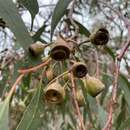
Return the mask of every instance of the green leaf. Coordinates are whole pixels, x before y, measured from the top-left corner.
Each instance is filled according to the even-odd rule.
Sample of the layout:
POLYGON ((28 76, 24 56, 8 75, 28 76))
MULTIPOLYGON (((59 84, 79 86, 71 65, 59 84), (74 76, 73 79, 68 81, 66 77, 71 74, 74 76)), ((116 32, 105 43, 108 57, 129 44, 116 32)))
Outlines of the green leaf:
POLYGON ((32 36, 32 37, 34 41, 35 42, 41 39, 40 38, 40 37, 45 30, 46 26, 45 24, 40 28, 39 28, 37 32, 36 31, 35 35, 32 36))
POLYGON ((106 46, 104 48, 107 52, 112 58, 114 61, 115 59, 115 55, 113 51, 110 47, 106 46))
MULTIPOLYGON (((86 27, 76 20, 74 18, 73 20, 79 28, 79 32, 81 35, 85 35, 85 36, 89 37, 91 33, 89 31, 86 27)), ((66 19, 65 22, 67 22, 68 25, 71 25, 71 23, 69 19, 66 19)))
POLYGON ((115 123, 116 129, 117 130, 119 130, 121 126, 124 122, 121 122, 125 120, 126 116, 126 102, 124 98, 124 95, 122 98, 120 111, 119 115, 118 115, 115 123))
POLYGON ((41 119, 40 121, 41 110, 40 112, 42 106, 40 105, 44 105, 40 102, 42 101, 41 95, 42 97, 41 89, 42 91, 41 87, 41 83, 40 82, 38 88, 31 101, 24 113, 22 118, 19 124, 16 129, 17 130, 36 130, 40 124, 41 122, 40 123, 41 119))
POLYGON ((0 102, 0 130, 8 130, 9 128, 9 117, 8 119, 9 115, 9 103, 10 97, 7 97, 4 101, 0 102))
POLYGON ((79 33, 88 37, 89 37, 91 33, 89 31, 85 26, 78 22, 79 21, 74 20, 74 22, 78 25, 79 29, 79 33))
MULTIPOLYGON (((111 78, 108 74, 107 76, 107 73, 106 73, 102 75, 102 81, 105 85, 105 88, 102 93, 100 97, 100 104, 103 105, 103 103, 106 103, 104 102, 107 96, 106 96, 109 92, 109 87, 112 83, 112 79, 113 81, 112 76, 111 78)), ((107 67, 105 64, 104 68, 106 69, 107 67)))
POLYGON ((13 0, 0 0, 0 15, 5 21, 11 30, 14 34, 17 40, 21 45, 24 49, 26 49, 28 45, 32 43, 33 42, 27 31, 27 30, 21 18, 15 5, 12 1, 13 0))
POLYGON ((130 113, 130 99, 129 101, 130 97, 130 84, 126 77, 124 75, 120 74, 119 81, 119 86, 121 89, 121 91, 122 89, 124 93, 124 97, 128 105, 129 111, 130 113))
POLYGON ((126 130, 126 128, 130 128, 130 117, 128 117, 128 119, 124 121, 123 122, 119 129, 120 130, 126 130))
POLYGON ((57 4, 56 3, 56 8, 55 6, 54 12, 52 16, 51 25, 51 39, 52 41, 52 37, 55 29, 58 23, 61 19, 65 13, 68 6, 72 0, 59 0, 57 4))
POLYGON ((106 122, 107 118, 107 113, 103 108, 102 106, 98 105, 98 120, 100 124, 101 128, 103 128, 106 122))
POLYGON ((28 9, 31 15, 32 20, 31 25, 31 31, 33 27, 33 22, 35 17, 39 10, 39 8, 37 0, 20 0, 20 1, 25 7, 26 8, 28 9))

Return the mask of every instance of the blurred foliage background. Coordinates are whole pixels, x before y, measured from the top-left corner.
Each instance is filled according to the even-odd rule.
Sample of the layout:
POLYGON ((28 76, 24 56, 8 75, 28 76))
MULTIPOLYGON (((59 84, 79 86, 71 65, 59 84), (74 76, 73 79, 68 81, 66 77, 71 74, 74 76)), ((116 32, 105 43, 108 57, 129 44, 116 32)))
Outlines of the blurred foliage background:
POLYGON ((82 78, 76 79, 76 88, 82 90, 85 103, 79 107, 83 117, 83 121, 86 130, 130 130, 130 59, 130 48, 126 48, 128 49, 120 60, 120 65, 119 74, 115 76, 116 70, 115 64, 117 56, 122 52, 122 49, 129 40, 130 12, 130 1, 128 0, 71 0, 25 0, 0 0, 0 130, 79 130, 81 126, 73 101, 70 77, 64 76, 59 79, 62 86, 66 85, 66 95, 64 101, 59 104, 49 104, 45 99, 45 92, 44 90, 50 81, 68 70, 68 60, 62 61, 58 61, 52 60, 48 65, 41 69, 39 69, 34 73, 29 73, 25 74, 19 85, 18 83, 15 91, 10 97, 9 93, 13 84, 19 75, 18 70, 22 68, 27 68, 32 67, 44 62, 45 57, 48 57, 51 46, 56 41, 57 37, 61 36, 65 39, 71 39, 77 43, 81 43, 88 39, 91 34, 100 27, 105 27, 109 32, 109 40, 107 44, 102 46, 96 46, 88 42, 83 44, 78 48, 73 56, 76 61, 80 61, 86 64, 89 76, 98 76, 105 86, 105 89, 95 97, 92 96, 84 90, 85 86, 82 78), (111 128, 107 129, 103 129, 107 122, 109 115, 110 101, 112 96, 115 77, 118 77, 117 85, 116 100, 112 113, 111 128), (38 56, 31 55, 28 49, 30 45, 37 42, 40 42, 47 46, 42 53, 38 56), (126 26, 125 18, 129 21, 128 26, 126 26))

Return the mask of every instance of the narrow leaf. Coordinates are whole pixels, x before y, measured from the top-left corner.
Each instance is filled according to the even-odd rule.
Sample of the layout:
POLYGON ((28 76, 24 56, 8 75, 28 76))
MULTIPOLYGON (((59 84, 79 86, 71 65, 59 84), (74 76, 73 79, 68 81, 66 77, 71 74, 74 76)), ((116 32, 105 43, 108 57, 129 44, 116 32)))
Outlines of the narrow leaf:
MULTIPOLYGON (((86 27, 76 20, 74 19, 72 20, 75 22, 79 29, 79 33, 82 35, 84 35, 88 37, 89 37, 91 33, 89 31, 86 27)), ((71 23, 69 19, 64 20, 68 23, 67 24, 71 25, 71 23)))
POLYGON ((112 58, 114 61, 115 59, 115 55, 113 51, 110 47, 106 46, 104 48, 107 52, 112 58))
POLYGON ((34 41, 35 42, 41 39, 40 38, 40 37, 45 30, 46 26, 45 24, 40 28, 39 28, 37 32, 36 31, 35 35, 32 36, 32 37, 34 41))
POLYGON ((32 40, 28 33, 26 28, 21 18, 15 5, 12 1, 13 0, 0 0, 0 15, 5 21, 11 30, 14 34, 17 40, 21 45, 24 49, 26 49, 28 45, 32 43, 32 40))
POLYGON ((9 102, 10 98, 8 97, 2 102, 0 102, 0 130, 8 130, 9 128, 9 114, 8 116, 9 112, 9 102))
POLYGON ((32 20, 31 25, 31 29, 32 31, 33 23, 34 19, 39 10, 39 8, 37 0, 20 0, 20 1, 25 7, 26 8, 28 9, 31 15, 32 20))
POLYGON ((99 104, 98 107, 98 120, 101 127, 102 128, 103 128, 106 122, 107 118, 107 113, 99 104))
POLYGON ((127 81, 126 77, 121 74, 120 75, 119 80, 119 84, 120 88, 124 91, 124 97, 128 105, 129 110, 130 112, 130 99, 129 101, 130 97, 130 84, 128 80, 127 81))
POLYGON ((54 8, 54 12, 52 16, 51 25, 51 39, 52 41, 52 37, 55 29, 57 25, 65 13, 68 6, 72 0, 59 0, 57 4, 56 5, 55 10, 54 8))
POLYGON ((125 130, 126 128, 130 128, 130 117, 128 117, 128 119, 124 121, 123 122, 120 128, 118 129, 121 130, 125 130))
POLYGON ((15 129, 18 130, 36 130, 36 127, 37 129, 39 122, 40 124, 40 107, 39 109, 40 105, 40 103, 41 97, 40 99, 41 95, 41 85, 39 85, 39 86, 30 103, 25 111, 21 120, 17 128, 15 129))
POLYGON ((78 22, 79 21, 74 20, 77 25, 78 25, 79 29, 79 33, 88 37, 89 37, 91 33, 89 31, 85 26, 78 22))

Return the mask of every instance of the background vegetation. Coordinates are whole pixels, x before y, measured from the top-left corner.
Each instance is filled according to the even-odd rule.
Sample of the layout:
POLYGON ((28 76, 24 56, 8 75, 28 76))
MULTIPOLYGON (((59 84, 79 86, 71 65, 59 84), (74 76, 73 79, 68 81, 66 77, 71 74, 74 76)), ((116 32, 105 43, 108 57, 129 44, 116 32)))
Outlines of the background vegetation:
POLYGON ((20 0, 16 1, 8 0, 0 0, 0 51, 0 126, 0 130, 130 130, 130 80, 130 47, 129 49, 130 41, 130 0, 59 0, 55 1, 51 0, 48 5, 47 1, 27 0, 20 0), (80 61, 86 64, 88 72, 88 75, 93 76, 100 79, 105 86, 105 89, 95 97, 86 91, 84 81, 83 83, 84 78, 76 78, 71 74, 66 76, 65 72, 69 70, 70 60, 80 61), (48 59, 49 52, 59 36, 68 41, 77 44, 75 45, 82 44, 77 46, 71 58, 64 61, 57 61, 48 59), (48 103, 45 99, 45 90, 49 82, 59 79, 63 88, 65 84, 66 92, 65 98, 60 104, 48 103), (87 42, 89 38, 93 33, 96 30, 101 27, 105 27, 109 33, 109 42, 105 45, 95 45, 90 42, 87 42), (38 42, 42 42, 45 48, 40 55, 31 55, 28 49, 31 45, 38 42), (85 101, 82 106, 77 105, 76 92, 79 88, 83 92, 83 96, 85 101))

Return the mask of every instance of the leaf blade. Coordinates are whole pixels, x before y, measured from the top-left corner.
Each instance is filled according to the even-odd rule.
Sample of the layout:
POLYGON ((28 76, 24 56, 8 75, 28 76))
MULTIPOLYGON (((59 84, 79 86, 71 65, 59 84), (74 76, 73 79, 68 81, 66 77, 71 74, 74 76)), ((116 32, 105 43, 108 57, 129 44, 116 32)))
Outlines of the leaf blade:
POLYGON ((55 29, 58 23, 65 13, 68 6, 72 0, 59 0, 57 4, 56 5, 55 10, 54 8, 54 12, 52 16, 51 25, 51 39, 52 41, 52 37, 55 29))
POLYGON ((39 105, 41 94, 41 82, 39 86, 39 87, 33 97, 30 103, 26 109, 21 120, 16 129, 17 130, 24 130, 22 129, 27 130, 34 130, 38 127, 37 125, 39 124, 39 120, 37 122, 36 122, 35 121, 40 118, 39 117, 40 112, 39 114, 39 108, 38 110, 39 106, 39 105), (36 123, 32 123, 34 122, 36 123))
POLYGON ((0 15, 7 23, 7 24, 11 30, 14 34, 17 40, 21 45, 25 50, 29 44, 33 43, 33 42, 30 36, 29 35, 27 30, 20 16, 16 7, 12 1, 10 0, 1 0, 0 3, 0 15))
POLYGON ((36 15, 39 11, 39 8, 37 0, 20 0, 20 1, 25 7, 26 8, 28 9, 31 15, 32 20, 30 21, 32 21, 31 24, 31 31, 33 27, 33 22, 36 15))
POLYGON ((4 100, 6 101, 0 102, 0 130, 7 130, 10 128, 8 127, 9 121, 8 117, 9 115, 9 102, 10 98, 8 96, 7 99, 4 100))

